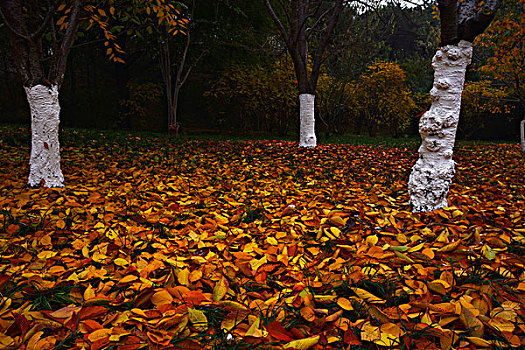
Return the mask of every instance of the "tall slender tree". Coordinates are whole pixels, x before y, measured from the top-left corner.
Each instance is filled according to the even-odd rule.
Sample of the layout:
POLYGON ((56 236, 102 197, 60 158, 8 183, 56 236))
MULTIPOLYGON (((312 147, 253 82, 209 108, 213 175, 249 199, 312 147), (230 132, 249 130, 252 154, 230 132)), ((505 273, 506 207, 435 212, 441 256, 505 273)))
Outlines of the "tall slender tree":
POLYGON ((446 197, 455 172, 455 163, 452 157, 460 111, 461 95, 463 90, 467 65, 471 62, 473 40, 486 29, 493 19, 499 4, 499 0, 480 1, 476 0, 438 0, 441 24, 441 45, 433 59, 432 66, 435 72, 433 87, 430 92, 432 103, 431 107, 420 119, 419 129, 422 140, 422 144, 419 149, 419 157, 410 174, 408 186, 410 195, 410 201, 414 211, 428 211, 447 206, 446 197))
POLYGON ((299 147, 316 147, 315 122, 315 96, 317 83, 324 59, 325 52, 343 9, 343 0, 279 0, 275 2, 264 0, 266 6, 273 20, 277 26, 278 30, 293 61, 299 94, 300 124, 300 134, 299 147), (271 5, 277 3, 278 7, 271 5))

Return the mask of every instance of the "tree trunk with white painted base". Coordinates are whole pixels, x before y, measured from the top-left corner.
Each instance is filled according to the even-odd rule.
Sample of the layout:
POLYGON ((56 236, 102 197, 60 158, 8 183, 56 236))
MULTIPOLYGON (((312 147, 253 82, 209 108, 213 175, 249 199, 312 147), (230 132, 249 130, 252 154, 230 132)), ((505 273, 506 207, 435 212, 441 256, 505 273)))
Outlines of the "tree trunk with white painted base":
POLYGON ((482 33, 492 21, 499 6, 499 0, 437 0, 440 13, 441 31, 441 46, 433 58, 432 65, 435 71, 433 87, 430 92, 432 103, 431 107, 421 118, 419 127, 422 143, 419 149, 419 158, 413 168, 409 178, 408 187, 410 195, 410 203, 414 211, 431 211, 448 205, 446 197, 455 172, 455 164, 452 158, 460 110, 462 90, 464 86, 466 69, 471 60, 472 54, 472 43, 478 35, 482 33))
POLYGON ((299 94, 300 110, 300 140, 299 147, 316 147, 315 124, 315 118, 314 114, 315 108, 315 96, 311 94, 299 94))
POLYGON ((58 88, 56 85, 49 87, 42 85, 37 85, 30 87, 25 87, 26 93, 30 108, 31 116, 31 130, 32 136, 30 166, 30 171, 28 183, 30 186, 63 187, 64 178, 60 166, 60 150, 58 137, 60 108, 58 96, 59 96, 58 88))
POLYGON ((433 59, 432 65, 435 71, 434 80, 434 85, 431 91, 432 104, 429 110, 421 117, 419 129, 422 140, 422 144, 419 150, 419 158, 413 168, 408 185, 411 204, 414 211, 428 211, 447 206, 446 197, 455 172, 455 163, 452 157, 460 111, 461 99, 465 78, 466 67, 470 63, 472 55, 472 44, 466 41, 461 41, 456 45, 448 45, 439 49, 433 59))

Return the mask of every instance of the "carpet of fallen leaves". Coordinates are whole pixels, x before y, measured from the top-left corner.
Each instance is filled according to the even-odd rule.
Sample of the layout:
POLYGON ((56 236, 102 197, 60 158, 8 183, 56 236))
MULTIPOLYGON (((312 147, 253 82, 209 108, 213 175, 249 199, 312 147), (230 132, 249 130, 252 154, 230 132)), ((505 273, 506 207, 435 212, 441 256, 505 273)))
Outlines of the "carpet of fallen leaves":
POLYGON ((90 143, 62 147, 62 163, 67 185, 64 189, 26 188, 29 149, 0 142, 0 348, 5 349, 340 349, 374 349, 379 348, 430 349, 525 348, 525 159, 517 145, 493 144, 459 146, 456 151, 457 174, 449 196, 450 206, 427 214, 412 214, 408 205, 407 178, 417 153, 415 148, 337 145, 325 144, 313 149, 299 149, 296 143, 280 141, 187 141, 170 144, 130 136, 127 143, 90 143))

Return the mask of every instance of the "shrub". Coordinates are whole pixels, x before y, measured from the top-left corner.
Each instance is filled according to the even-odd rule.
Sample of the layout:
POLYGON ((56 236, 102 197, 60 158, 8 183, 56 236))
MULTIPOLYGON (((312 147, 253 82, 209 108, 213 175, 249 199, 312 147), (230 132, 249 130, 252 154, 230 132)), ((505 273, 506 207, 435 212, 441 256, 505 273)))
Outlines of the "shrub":
POLYGON ((359 118, 366 124, 370 136, 374 136, 378 132, 384 130, 391 130, 394 136, 400 136, 405 130, 410 122, 410 112, 416 108, 409 89, 405 87, 406 73, 396 63, 382 62, 377 62, 369 67, 366 72, 362 74, 357 85, 352 99, 354 106, 354 113, 357 113, 359 118))
POLYGON ((507 124, 514 106, 504 101, 509 98, 509 92, 507 89, 492 85, 487 81, 482 81, 478 82, 466 82, 462 96, 461 116, 458 128, 458 133, 464 138, 478 138, 477 135, 483 132, 488 123, 492 126, 495 124, 507 124), (488 121, 495 118, 503 119, 496 123, 488 121))

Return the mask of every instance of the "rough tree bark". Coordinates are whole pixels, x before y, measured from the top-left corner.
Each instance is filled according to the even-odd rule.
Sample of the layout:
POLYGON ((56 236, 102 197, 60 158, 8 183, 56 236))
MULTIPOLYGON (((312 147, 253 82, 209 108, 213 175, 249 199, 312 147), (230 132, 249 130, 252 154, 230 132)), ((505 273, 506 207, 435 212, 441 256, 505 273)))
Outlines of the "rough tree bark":
POLYGON ((300 136, 299 147, 316 147, 315 126, 315 96, 317 83, 326 49, 329 43, 343 8, 343 0, 279 0, 279 12, 275 11, 270 0, 264 0, 265 4, 283 39, 293 62, 296 75, 299 94, 300 136), (313 38, 312 35, 317 35, 316 46, 312 53, 309 52, 309 39, 313 38), (311 70, 309 66, 309 56, 311 60, 311 70))
POLYGON ((419 127, 422 143, 419 149, 419 158, 413 168, 409 178, 408 187, 410 195, 410 202, 414 211, 431 211, 448 205, 446 197, 455 172, 455 163, 452 157, 460 111, 461 97, 465 80, 466 67, 470 62, 472 55, 472 41, 483 32, 493 19, 499 4, 499 0, 490 0, 486 2, 474 0, 459 1, 455 0, 438 0, 441 22, 441 45, 433 59, 432 66, 435 71, 433 87, 430 92, 432 104, 429 110, 421 117, 419 127))
POLYGON ((15 64, 21 81, 25 89, 31 113, 31 122, 32 142, 30 162, 30 172, 28 182, 29 186, 63 187, 64 178, 60 168, 60 149, 58 137, 60 108, 58 96, 60 87, 63 81, 66 68, 66 62, 78 29, 83 0, 71 0, 67 28, 59 42, 53 34, 54 42, 52 46, 45 49, 42 43, 43 34, 50 28, 54 26, 53 17, 56 12, 61 1, 57 0, 46 2, 46 12, 41 20, 42 4, 38 1, 0 0, 0 17, 6 26, 15 64))
POLYGON ((315 95, 311 94, 299 94, 300 108, 300 140, 299 147, 316 147, 315 124, 314 108, 315 102, 315 95))

